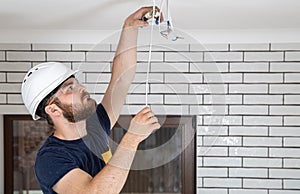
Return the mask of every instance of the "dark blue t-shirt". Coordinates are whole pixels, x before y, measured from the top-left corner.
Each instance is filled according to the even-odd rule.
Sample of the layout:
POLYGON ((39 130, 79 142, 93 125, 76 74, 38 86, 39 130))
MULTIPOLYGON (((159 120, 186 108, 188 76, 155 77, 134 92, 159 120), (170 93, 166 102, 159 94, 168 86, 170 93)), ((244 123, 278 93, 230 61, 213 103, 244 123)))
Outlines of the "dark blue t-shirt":
POLYGON ((93 177, 105 166, 105 162, 107 162, 107 156, 110 151, 108 144, 108 137, 110 134, 110 120, 102 104, 99 104, 95 113, 88 118, 86 122, 87 134, 85 137, 75 140, 62 140, 57 138, 52 135, 48 137, 48 138, 38 152, 35 164, 35 172, 42 190, 46 194, 51 194, 55 193, 52 188, 63 176, 73 169, 78 168, 88 173, 93 177))

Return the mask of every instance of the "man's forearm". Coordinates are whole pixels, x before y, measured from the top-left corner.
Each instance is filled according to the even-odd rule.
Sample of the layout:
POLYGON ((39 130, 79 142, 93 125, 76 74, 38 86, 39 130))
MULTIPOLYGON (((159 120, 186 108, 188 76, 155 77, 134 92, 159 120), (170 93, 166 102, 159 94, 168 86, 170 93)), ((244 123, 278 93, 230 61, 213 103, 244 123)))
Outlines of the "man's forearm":
POLYGON ((105 108, 109 115, 111 123, 113 127, 118 118, 120 113, 130 86, 135 74, 136 68, 136 64, 137 56, 136 51, 137 37, 138 31, 137 27, 123 27, 116 53, 113 61, 112 74, 109 86, 104 97, 102 102, 105 108))
POLYGON ((132 163, 139 143, 135 141, 135 139, 133 135, 129 133, 126 133, 119 145, 118 148, 109 162, 92 180, 90 184, 90 189, 91 187, 90 193, 105 194, 109 193, 110 194, 119 194, 122 189, 125 183, 132 163))
POLYGON ((158 121, 154 114, 149 107, 145 107, 139 112, 135 116, 131 121, 127 133, 123 137, 116 151, 106 167, 97 174, 91 181, 90 186, 93 190, 87 193, 107 193, 112 194, 120 192, 125 183, 137 149, 139 143, 146 139, 152 132, 160 127, 160 124, 156 121, 158 121))
POLYGON ((130 84, 132 80, 134 77, 137 60, 137 41, 138 31, 137 27, 127 27, 125 23, 123 29, 121 33, 119 42, 113 62, 112 73, 112 81, 115 81, 120 79, 128 84, 130 84))
POLYGON ((111 122, 111 126, 114 126, 118 118, 120 113, 130 86, 135 74, 136 69, 137 57, 137 44, 138 28, 141 27, 148 26, 148 22, 141 20, 144 15, 145 14, 154 8, 150 6, 148 7, 144 7, 133 13, 129 16, 126 19, 121 33, 119 42, 113 62, 112 73, 110 83, 102 100, 102 103, 108 114, 111 122))

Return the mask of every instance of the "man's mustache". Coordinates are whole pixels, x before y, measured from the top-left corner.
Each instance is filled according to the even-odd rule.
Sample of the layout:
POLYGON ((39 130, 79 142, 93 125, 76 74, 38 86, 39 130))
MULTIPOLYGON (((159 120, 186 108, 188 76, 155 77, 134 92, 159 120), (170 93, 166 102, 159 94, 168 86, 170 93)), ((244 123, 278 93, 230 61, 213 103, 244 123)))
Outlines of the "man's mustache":
POLYGON ((90 98, 90 94, 86 91, 84 91, 81 93, 81 97, 82 99, 87 96, 89 97, 87 98, 90 98))

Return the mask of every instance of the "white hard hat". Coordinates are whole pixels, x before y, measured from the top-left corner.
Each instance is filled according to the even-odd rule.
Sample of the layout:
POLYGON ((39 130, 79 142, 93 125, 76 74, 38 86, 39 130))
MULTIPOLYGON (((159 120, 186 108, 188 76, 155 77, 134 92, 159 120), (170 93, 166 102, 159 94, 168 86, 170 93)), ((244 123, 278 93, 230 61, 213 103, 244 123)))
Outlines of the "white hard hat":
POLYGON ((56 62, 45 62, 47 63, 42 63, 30 69, 27 73, 23 81, 22 86, 22 95, 23 101, 26 107, 34 120, 36 120, 40 118, 36 113, 38 107, 42 100, 62 83, 71 76, 76 74, 78 72, 72 70, 64 64, 56 62))

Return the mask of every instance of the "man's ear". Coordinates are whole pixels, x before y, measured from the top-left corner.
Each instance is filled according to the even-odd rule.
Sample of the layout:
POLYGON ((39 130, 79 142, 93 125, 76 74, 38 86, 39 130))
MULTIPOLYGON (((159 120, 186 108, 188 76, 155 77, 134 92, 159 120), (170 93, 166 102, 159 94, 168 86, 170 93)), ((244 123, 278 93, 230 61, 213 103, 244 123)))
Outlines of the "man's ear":
POLYGON ((54 104, 52 104, 45 107, 45 112, 52 117, 56 117, 61 115, 61 113, 62 113, 60 108, 56 105, 54 104))

